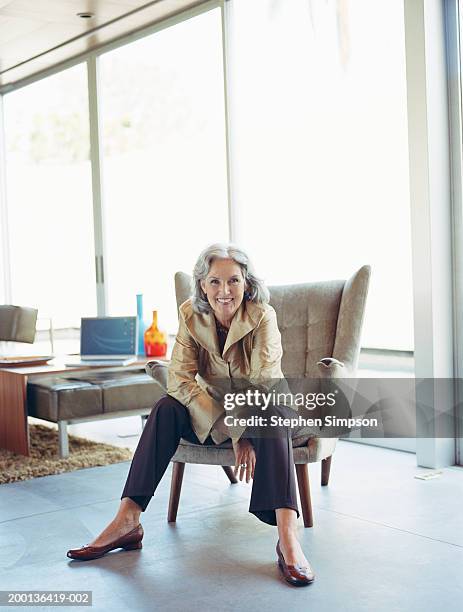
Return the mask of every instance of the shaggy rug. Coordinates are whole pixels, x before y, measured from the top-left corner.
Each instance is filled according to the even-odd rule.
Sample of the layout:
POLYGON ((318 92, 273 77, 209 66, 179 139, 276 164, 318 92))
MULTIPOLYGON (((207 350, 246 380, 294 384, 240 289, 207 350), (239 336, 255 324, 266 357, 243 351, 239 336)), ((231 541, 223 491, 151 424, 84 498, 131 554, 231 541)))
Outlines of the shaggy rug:
POLYGON ((107 444, 94 442, 80 437, 69 435, 69 458, 59 458, 58 430, 38 424, 29 424, 30 436, 30 457, 19 455, 0 448, 0 484, 30 479, 43 476, 68 472, 84 468, 100 466, 131 460, 134 452, 127 448, 120 448, 107 444))

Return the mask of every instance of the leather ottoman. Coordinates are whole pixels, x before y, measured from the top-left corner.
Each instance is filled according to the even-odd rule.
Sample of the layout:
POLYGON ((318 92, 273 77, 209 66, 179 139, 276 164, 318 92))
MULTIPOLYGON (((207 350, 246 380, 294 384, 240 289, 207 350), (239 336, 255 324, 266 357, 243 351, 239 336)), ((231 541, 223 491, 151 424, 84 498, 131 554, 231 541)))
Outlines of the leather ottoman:
POLYGON ((36 377, 29 381, 27 387, 27 399, 28 415, 59 424, 60 456, 65 457, 69 455, 67 432, 67 424, 140 414, 142 419, 147 417, 155 403, 166 393, 142 368, 135 370, 124 370, 72 372, 66 374, 36 377))

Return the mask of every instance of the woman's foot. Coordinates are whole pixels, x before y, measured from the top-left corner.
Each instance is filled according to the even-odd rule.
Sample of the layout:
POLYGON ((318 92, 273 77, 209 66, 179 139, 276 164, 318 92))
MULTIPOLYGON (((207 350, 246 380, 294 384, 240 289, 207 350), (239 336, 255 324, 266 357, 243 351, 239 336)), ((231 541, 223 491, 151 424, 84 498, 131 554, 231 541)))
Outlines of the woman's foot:
POLYGON ((127 550, 136 550, 142 548, 143 530, 142 526, 139 524, 129 532, 105 545, 99 546, 85 545, 76 549, 70 549, 67 553, 68 558, 84 561, 100 558, 110 551, 120 548, 127 550))
POLYGON ((122 499, 117 515, 105 529, 100 533, 96 539, 91 542, 88 546, 100 547, 105 546, 114 541, 120 538, 132 530, 139 525, 140 520, 141 508, 131 499, 127 497, 122 499))
POLYGON ((143 538, 143 529, 139 522, 141 512, 141 508, 132 499, 125 497, 121 502, 117 515, 105 529, 92 542, 77 549, 72 549, 68 551, 67 556, 74 559, 88 560, 100 557, 112 550, 116 548, 124 548, 127 550, 140 549, 142 546, 141 542, 143 538))
POLYGON ((97 547, 105 546, 116 540, 117 540, 131 531, 139 524, 139 520, 129 520, 119 519, 116 517, 98 536, 95 540, 88 544, 88 546, 97 547))
MULTIPOLYGON (((277 543, 276 550, 278 558, 278 566, 286 582, 295 587, 301 587, 310 585, 314 581, 315 576, 311 567, 308 562, 303 566, 298 563, 291 564, 287 563, 281 549, 279 540, 277 543)), ((304 557, 302 552, 302 557, 304 557)))
POLYGON ((315 577, 312 569, 308 561, 303 552, 297 536, 297 516, 296 509, 284 507, 276 509, 276 514, 279 538, 276 549, 278 557, 278 565, 286 581, 293 586, 305 586, 312 583, 315 577))
POLYGON ((302 550, 300 543, 295 532, 288 532, 280 535, 279 542, 279 546, 282 554, 287 565, 297 565, 301 567, 309 567, 310 565, 302 550))

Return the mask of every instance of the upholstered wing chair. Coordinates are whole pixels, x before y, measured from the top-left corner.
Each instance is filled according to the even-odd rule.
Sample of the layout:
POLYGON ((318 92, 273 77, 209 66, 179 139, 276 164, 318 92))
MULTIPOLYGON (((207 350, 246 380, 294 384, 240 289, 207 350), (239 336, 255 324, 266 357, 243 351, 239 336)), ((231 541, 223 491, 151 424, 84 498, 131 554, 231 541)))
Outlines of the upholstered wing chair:
MULTIPOLYGON (((283 351, 282 368, 285 378, 304 378, 317 379, 320 386, 325 378, 355 378, 360 348, 360 338, 370 275, 370 266, 363 266, 349 280, 335 280, 269 287, 271 304, 275 309, 282 338, 283 351)), ((189 463, 221 465, 232 484, 237 482, 231 467, 236 463, 231 440, 215 446, 196 445, 182 439, 172 460, 173 465, 168 517, 168 522, 175 522, 177 513, 185 464, 189 463)), ((312 436, 293 440, 293 453, 303 518, 305 528, 314 526, 310 494, 308 463, 321 461, 321 485, 326 486, 329 480, 331 461, 337 439, 312 436)), ((179 271, 175 276, 176 297, 178 306, 191 296, 191 277, 179 271)), ((167 385, 166 365, 154 361, 147 364, 146 370, 166 391, 167 385)))
POLYGON ((10 305, 0 305, 0 355, 8 353, 8 342, 22 342, 32 344, 35 338, 37 316, 38 312, 37 309, 10 305))

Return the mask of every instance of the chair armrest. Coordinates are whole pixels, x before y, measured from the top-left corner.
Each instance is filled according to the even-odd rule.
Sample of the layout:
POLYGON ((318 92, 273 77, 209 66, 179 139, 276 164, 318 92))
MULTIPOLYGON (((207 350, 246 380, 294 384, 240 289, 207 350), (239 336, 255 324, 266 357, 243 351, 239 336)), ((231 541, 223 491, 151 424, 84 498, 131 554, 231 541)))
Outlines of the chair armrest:
POLYGON ((167 381, 168 367, 165 362, 153 360, 146 363, 145 368, 146 373, 149 375, 160 385, 163 390, 167 393, 167 381))
POLYGON ((349 372, 344 363, 332 357, 326 357, 318 361, 317 364, 320 374, 320 378, 344 378, 349 376, 349 372))
MULTIPOLYGON (((344 363, 333 357, 326 357, 317 362, 320 374, 321 384, 321 390, 326 394, 336 394, 336 403, 330 410, 322 410, 323 418, 329 414, 338 418, 350 418, 352 415, 352 403, 355 395, 356 379, 352 378, 352 374, 344 363)), ((349 433, 351 429, 341 426, 323 425, 321 429, 323 432, 323 437, 337 438, 344 434, 349 433)))

